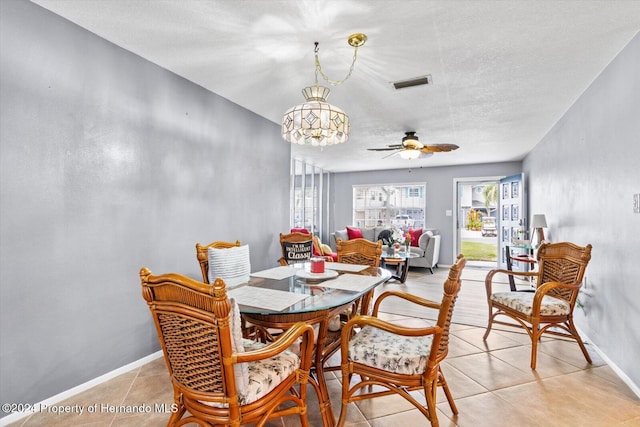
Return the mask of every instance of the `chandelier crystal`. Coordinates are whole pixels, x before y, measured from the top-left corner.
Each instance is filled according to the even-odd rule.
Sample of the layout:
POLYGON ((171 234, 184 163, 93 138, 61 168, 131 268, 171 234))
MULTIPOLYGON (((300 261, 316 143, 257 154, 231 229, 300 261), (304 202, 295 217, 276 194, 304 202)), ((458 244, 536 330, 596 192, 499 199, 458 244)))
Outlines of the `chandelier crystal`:
POLYGON ((323 146, 338 144, 348 141, 350 126, 348 115, 341 109, 326 102, 331 91, 326 87, 318 85, 318 73, 330 84, 336 86, 347 80, 352 74, 357 56, 358 47, 362 46, 367 39, 366 35, 358 33, 349 36, 348 43, 355 48, 352 64, 345 78, 339 81, 330 80, 323 72, 318 57, 318 42, 315 43, 315 84, 304 88, 302 92, 305 98, 306 102, 295 106, 284 113, 282 120, 282 136, 288 142, 306 145, 323 146))

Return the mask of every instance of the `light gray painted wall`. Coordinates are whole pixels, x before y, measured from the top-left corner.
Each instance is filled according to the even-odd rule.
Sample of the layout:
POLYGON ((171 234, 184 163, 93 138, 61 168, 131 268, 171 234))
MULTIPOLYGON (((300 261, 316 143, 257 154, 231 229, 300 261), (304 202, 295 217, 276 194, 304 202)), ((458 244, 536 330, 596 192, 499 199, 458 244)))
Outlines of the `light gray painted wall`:
POLYGON ((523 163, 524 171, 529 177, 529 203, 531 213, 545 213, 549 227, 544 234, 552 241, 571 241, 581 245, 593 244, 592 259, 586 271, 585 287, 593 296, 581 295, 585 308, 576 312, 577 324, 600 349, 629 377, 636 387, 640 387, 640 286, 638 263, 640 244, 640 214, 633 214, 633 194, 640 194, 640 33, 634 38, 581 96, 528 156, 523 163))
MULTIPOLYGON (((453 261, 453 222, 455 218, 453 183, 454 178, 471 178, 493 176, 510 176, 521 172, 521 162, 503 163, 426 168, 419 168, 361 172, 339 173, 332 174, 332 188, 330 232, 352 225, 352 185, 381 184, 426 183, 426 195, 427 201, 426 214, 426 228, 438 228, 442 236, 439 263, 443 265, 451 265, 453 261), (453 215, 449 217, 445 215, 446 210, 454 210, 453 215)), ((453 153, 443 155, 456 155, 453 153)))
POLYGON ((289 228, 289 171, 290 145, 281 140, 278 126, 261 118, 26 1, 4 0, 0 2, 0 176, 0 402, 35 403, 157 351, 159 347, 149 312, 141 296, 138 271, 144 265, 156 273, 175 272, 201 277, 195 255, 195 243, 238 239, 250 245, 252 268, 272 267, 280 256, 278 233, 289 228))

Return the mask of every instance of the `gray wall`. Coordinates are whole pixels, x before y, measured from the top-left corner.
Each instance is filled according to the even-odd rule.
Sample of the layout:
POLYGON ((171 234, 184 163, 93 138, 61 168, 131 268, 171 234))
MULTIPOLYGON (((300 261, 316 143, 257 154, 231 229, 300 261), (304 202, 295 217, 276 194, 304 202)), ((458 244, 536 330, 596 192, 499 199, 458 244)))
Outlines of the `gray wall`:
MULTIPOLYGON (((402 169, 379 171, 341 173, 332 174, 332 186, 333 198, 330 202, 331 206, 330 233, 352 224, 353 211, 352 206, 353 195, 352 190, 352 185, 361 185, 419 183, 426 183, 426 195, 427 203, 425 215, 425 227, 439 229, 442 236, 439 263, 443 265, 451 265, 453 261, 453 223, 455 215, 453 182, 454 178, 471 178, 493 176, 510 176, 521 172, 521 162, 502 163, 443 167, 402 169), (453 210, 453 216, 445 216, 446 210, 453 210)), ((456 155, 452 153, 443 155, 456 155)))
POLYGON ((551 241, 571 241, 581 245, 593 244, 592 259, 587 269, 585 287, 593 296, 583 294, 580 298, 586 307, 576 312, 578 325, 615 365, 621 369, 640 388, 640 285, 638 259, 640 244, 640 214, 633 214, 633 194, 640 194, 640 33, 629 44, 589 87, 528 156, 523 163, 524 171, 529 177, 529 203, 535 213, 545 213, 549 227, 545 233, 551 241))
POLYGON ((0 402, 35 403, 159 350, 149 312, 140 294, 139 269, 147 265, 154 273, 175 272, 201 277, 195 255, 195 243, 238 239, 250 245, 252 268, 257 269, 275 265, 280 255, 278 233, 289 226, 289 171, 290 145, 281 140, 278 126, 259 117, 100 38, 27 1, 0 0, 0 157, 1 161, 0 208, 0 402))

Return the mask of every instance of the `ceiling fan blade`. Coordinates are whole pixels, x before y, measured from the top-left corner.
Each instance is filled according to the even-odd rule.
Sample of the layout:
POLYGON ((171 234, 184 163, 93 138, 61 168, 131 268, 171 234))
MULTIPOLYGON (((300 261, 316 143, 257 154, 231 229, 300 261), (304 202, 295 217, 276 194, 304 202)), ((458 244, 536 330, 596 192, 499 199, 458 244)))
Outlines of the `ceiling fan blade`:
POLYGON ((435 153, 431 152, 425 152, 421 151, 420 156, 419 155, 418 159, 423 159, 431 157, 435 153))
POLYGON ((402 147, 389 147, 387 148, 370 148, 367 150, 372 151, 387 151, 398 150, 402 147))
POLYGON ((447 152, 455 150, 459 148, 460 147, 454 144, 435 144, 433 145, 428 145, 424 146, 421 150, 423 153, 434 152, 447 152))
POLYGON ((398 154, 399 152, 400 151, 396 151, 394 152, 389 154, 383 157, 382 159, 385 159, 398 154))

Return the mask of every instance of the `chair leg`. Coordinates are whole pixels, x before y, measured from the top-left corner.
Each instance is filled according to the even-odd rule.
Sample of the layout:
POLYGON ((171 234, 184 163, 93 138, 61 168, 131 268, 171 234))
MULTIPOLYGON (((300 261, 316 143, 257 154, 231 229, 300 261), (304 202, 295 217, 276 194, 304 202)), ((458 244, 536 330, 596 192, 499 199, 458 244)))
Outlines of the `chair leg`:
POLYGON ((483 336, 483 341, 486 341, 492 328, 493 318, 494 318, 493 314, 492 307, 493 306, 489 305, 489 311, 488 324, 484 335, 483 336))
POLYGON ((538 343, 540 339, 540 332, 538 323, 532 323, 531 332, 532 347, 531 360, 531 369, 536 370, 537 354, 537 349, 538 343))
POLYGON ((572 319, 569 319, 568 324, 570 330, 573 337, 577 342, 586 360, 589 364, 592 364, 592 360, 574 324, 572 319))
POLYGON ((301 426, 304 427, 309 427, 307 411, 306 408, 305 409, 304 413, 301 413, 300 416, 301 426))
POLYGON ((343 389, 341 403, 341 408, 338 420, 336 425, 339 427, 344 425, 344 424, 346 420, 348 401, 347 395, 348 385, 345 387, 343 384, 343 389))
MULTIPOLYGON (((348 363, 342 361, 341 365, 342 377, 342 385, 341 404, 341 408, 339 417, 336 425, 339 427, 344 425, 346 419, 347 411, 347 407, 349 403, 349 391, 352 375, 349 371, 348 363)), ((344 351, 342 356, 344 358, 344 351)))
POLYGON ((458 414, 458 411, 447 383, 443 373, 439 365, 438 370, 438 385, 442 387, 448 402, 453 414, 456 415, 458 414))
POLYGON ((432 427, 439 427, 439 422, 436 411, 436 404, 435 406, 436 398, 436 394, 438 378, 436 377, 434 380, 425 385, 425 394, 429 416, 429 418, 432 427))

